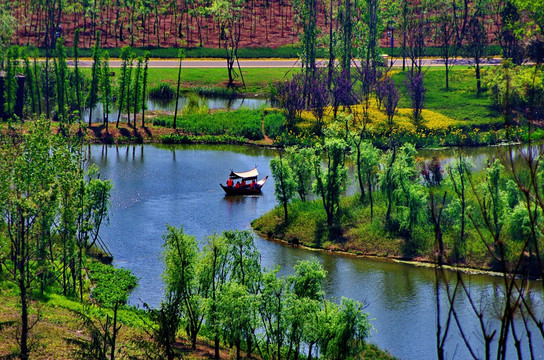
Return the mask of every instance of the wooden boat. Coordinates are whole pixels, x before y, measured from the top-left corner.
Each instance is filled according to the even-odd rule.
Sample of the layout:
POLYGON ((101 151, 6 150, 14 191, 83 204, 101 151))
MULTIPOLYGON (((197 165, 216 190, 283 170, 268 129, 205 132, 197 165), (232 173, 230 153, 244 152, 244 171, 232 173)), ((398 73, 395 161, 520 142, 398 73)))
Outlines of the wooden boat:
POLYGON ((261 189, 264 184, 268 178, 268 176, 262 179, 257 181, 258 175, 259 175, 256 166, 254 169, 244 172, 236 172, 231 170, 229 177, 233 181, 233 186, 231 186, 220 184, 223 189, 227 195, 253 195, 261 193, 261 189), (241 185, 242 180, 247 185, 236 187, 235 183, 239 182, 241 185), (253 181, 254 185, 252 186, 253 181))

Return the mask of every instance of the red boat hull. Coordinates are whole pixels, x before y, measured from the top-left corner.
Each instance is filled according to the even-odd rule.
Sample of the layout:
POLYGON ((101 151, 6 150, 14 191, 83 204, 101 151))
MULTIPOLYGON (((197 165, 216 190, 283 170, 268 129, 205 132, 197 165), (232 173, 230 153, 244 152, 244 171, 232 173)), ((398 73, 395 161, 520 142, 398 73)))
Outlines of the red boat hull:
POLYGON ((223 188, 224 192, 225 190, 226 195, 254 195, 259 194, 261 193, 261 189, 268 177, 267 175, 265 178, 257 182, 256 186, 253 189, 249 186, 236 188, 235 186, 229 187, 230 186, 225 186, 222 184, 219 185, 223 188))

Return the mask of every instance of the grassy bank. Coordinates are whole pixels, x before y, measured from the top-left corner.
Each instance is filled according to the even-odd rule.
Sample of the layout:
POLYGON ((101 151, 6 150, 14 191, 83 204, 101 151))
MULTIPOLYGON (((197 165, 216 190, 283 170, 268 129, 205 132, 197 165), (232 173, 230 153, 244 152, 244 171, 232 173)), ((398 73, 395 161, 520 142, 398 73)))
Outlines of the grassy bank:
MULTIPOLYGON (((295 245, 301 245, 309 247, 334 251, 343 251, 359 255, 378 256, 396 258, 406 258, 404 251, 404 241, 399 237, 386 231, 381 220, 385 213, 384 199, 378 198, 373 220, 370 216, 370 207, 358 201, 358 196, 342 198, 341 203, 342 212, 340 221, 342 230, 341 236, 336 238, 331 234, 327 225, 327 217, 320 200, 306 202, 296 201, 289 204, 289 221, 286 225, 283 220, 283 208, 279 206, 252 222, 252 227, 260 234, 268 238, 283 241, 295 245)), ((422 228, 420 242, 427 243, 431 240, 432 232, 428 232, 422 228)))
MULTIPOLYGON (((93 305, 85 305, 70 298, 59 295, 47 294, 31 302, 32 309, 31 318, 39 320, 31 331, 34 346, 32 353, 32 359, 56 359, 61 360, 78 358, 79 347, 77 343, 90 338, 89 330, 85 328, 82 320, 78 314, 83 312, 94 324, 105 323, 107 316, 113 317, 113 310, 93 305)), ((149 326, 147 318, 143 311, 131 308, 124 308, 118 311, 118 326, 121 325, 116 342, 119 352, 116 358, 125 358, 146 359, 146 354, 144 344, 151 340, 146 330, 149 326)), ((5 282, 0 282, 0 323, 9 322, 17 323, 19 309, 17 292, 5 282)), ((189 341, 180 336, 176 344, 177 349, 188 359, 208 359, 213 356, 213 344, 205 339, 198 339, 196 350, 191 350, 191 345, 189 341)), ((14 326, 5 326, 0 333, 0 357, 8 356, 16 351, 17 345, 14 326)), ((230 351, 227 349, 221 349, 221 359, 230 359, 230 351)))
MULTIPOLYGON (((351 196, 342 198, 340 204, 341 209, 339 223, 340 232, 331 233, 327 225, 326 213, 320 200, 306 202, 296 201, 290 203, 288 208, 289 218, 288 224, 284 222, 283 207, 279 206, 252 222, 253 229, 261 235, 269 239, 282 241, 290 244, 331 251, 347 252, 354 255, 375 256, 395 259, 414 260, 426 262, 434 262, 434 231, 430 222, 420 222, 409 238, 401 232, 387 228, 384 224, 384 218, 386 210, 385 198, 380 192, 374 192, 374 216, 372 217, 368 202, 361 202, 358 195, 351 196)), ((455 263, 454 259, 445 260, 453 265, 477 269, 492 270, 492 259, 488 256, 487 249, 478 236, 475 229, 470 228, 467 232, 466 241, 464 245, 462 263, 455 263)), ((444 227, 443 232, 444 245, 446 253, 453 252, 458 233, 455 229, 444 227)))

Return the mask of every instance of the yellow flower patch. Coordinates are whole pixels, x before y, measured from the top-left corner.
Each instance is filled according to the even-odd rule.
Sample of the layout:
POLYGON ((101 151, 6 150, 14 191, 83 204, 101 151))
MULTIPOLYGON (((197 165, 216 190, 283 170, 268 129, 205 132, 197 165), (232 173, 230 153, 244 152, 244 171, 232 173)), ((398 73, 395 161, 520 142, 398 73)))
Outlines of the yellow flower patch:
MULTIPOLYGON (((447 116, 431 110, 425 109, 422 111, 423 127, 432 130, 438 130, 467 125, 470 124, 466 121, 462 121, 456 120, 447 116)), ((415 133, 416 129, 412 121, 412 109, 406 108, 399 108, 393 118, 394 127, 401 131, 415 133)), ((387 127, 387 116, 383 107, 378 109, 373 99, 369 108, 369 120, 367 124, 370 129, 382 129, 387 127)), ((353 119, 352 123, 357 127, 361 126, 363 122, 363 105, 358 104, 344 109, 340 106, 337 113, 349 113, 350 109, 353 115, 353 119)), ((304 123, 315 122, 315 118, 310 111, 303 111, 301 115, 304 123)), ((332 107, 328 107, 325 111, 324 123, 327 124, 333 120, 333 111, 332 107)))

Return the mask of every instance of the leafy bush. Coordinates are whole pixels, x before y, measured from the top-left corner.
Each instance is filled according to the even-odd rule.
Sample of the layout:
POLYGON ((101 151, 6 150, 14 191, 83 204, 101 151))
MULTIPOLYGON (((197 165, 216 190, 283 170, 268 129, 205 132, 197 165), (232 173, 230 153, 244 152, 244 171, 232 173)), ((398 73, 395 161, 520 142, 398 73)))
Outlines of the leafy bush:
POLYGON ((284 115, 280 112, 273 111, 269 113, 264 116, 264 126, 266 135, 273 139, 275 139, 282 134, 283 130, 283 125, 285 121, 284 115))
POLYGON ((90 262, 87 267, 88 268, 91 281, 94 285, 92 289, 91 296, 99 305, 106 307, 113 307, 117 301, 122 304, 125 304, 132 289, 137 286, 138 282, 136 277, 132 274, 130 270, 116 268, 110 265, 105 265, 98 262, 90 262))
POLYGON ((208 108, 206 100, 193 93, 189 93, 188 97, 188 101, 187 105, 183 108, 183 113, 184 115, 195 114, 207 114, 209 109, 208 108))
MULTIPOLYGON (((243 110, 217 112, 210 114, 194 114, 184 115, 177 120, 177 128, 187 133, 194 135, 225 135, 233 137, 242 137, 252 140, 258 140, 263 139, 262 126, 262 118, 263 114, 261 110, 253 110, 241 109, 243 110)), ((171 127, 173 122, 173 116, 161 117, 154 120, 154 126, 160 126, 171 127)))
POLYGON ((165 83, 162 83, 157 86, 150 89, 149 92, 149 96, 154 99, 157 99, 170 100, 174 98, 176 93, 175 91, 169 84, 165 83))

